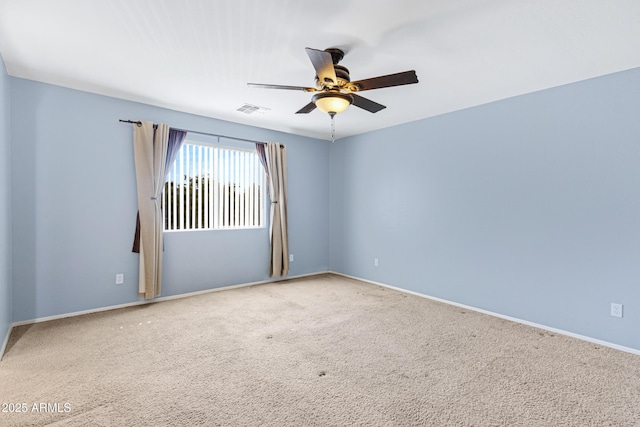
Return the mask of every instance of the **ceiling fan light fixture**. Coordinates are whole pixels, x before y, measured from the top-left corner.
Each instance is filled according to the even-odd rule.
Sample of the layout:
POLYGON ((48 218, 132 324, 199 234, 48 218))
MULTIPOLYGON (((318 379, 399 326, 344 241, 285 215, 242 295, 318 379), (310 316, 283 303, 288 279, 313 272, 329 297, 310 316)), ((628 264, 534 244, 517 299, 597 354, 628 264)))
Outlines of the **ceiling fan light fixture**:
POLYGON ((329 114, 333 113, 335 114, 344 112, 353 102, 353 98, 351 95, 338 92, 324 92, 313 95, 313 101, 317 108, 321 111, 329 114))

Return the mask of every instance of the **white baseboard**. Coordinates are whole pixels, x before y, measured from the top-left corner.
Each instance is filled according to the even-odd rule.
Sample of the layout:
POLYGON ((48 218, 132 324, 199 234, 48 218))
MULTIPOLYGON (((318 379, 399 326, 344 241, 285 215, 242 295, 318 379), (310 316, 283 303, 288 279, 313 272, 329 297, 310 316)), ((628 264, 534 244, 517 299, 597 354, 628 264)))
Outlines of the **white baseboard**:
POLYGON ((579 339, 585 341, 633 354, 640 355, 640 350, 628 347, 563 330, 478 308, 400 288, 391 285, 333 271, 319 272, 281 278, 227 286, 182 294, 163 297, 148 301, 144 300, 87 310, 44 317, 12 323, 0 349, 0 361, 4 355, 11 333, 14 327, 70 317, 135 306, 149 304, 164 301, 183 298, 215 292, 282 281, 330 273, 391 289, 401 292, 421 297, 477 312, 537 328, 579 339))
POLYGON ((1 361, 4 355, 8 344, 9 338, 13 329, 13 324, 9 326, 8 330, 1 347, 0 348, 0 361, 1 361))
POLYGON ((545 330, 555 333, 575 338, 603 346, 630 353, 640 356, 640 349, 632 348, 601 340, 567 331, 539 324, 525 320, 505 315, 443 299, 400 288, 383 283, 373 281, 333 271, 327 271, 330 273, 357 280, 391 289, 401 292, 429 299, 469 310, 485 314, 514 322, 545 330))
MULTIPOLYGON (((77 316, 105 311, 155 303, 165 301, 184 298, 215 292, 245 287, 296 279, 306 277, 329 273, 326 271, 292 276, 281 277, 273 279, 226 286, 198 291, 163 297, 159 297, 152 300, 141 300, 132 302, 97 308, 80 311, 49 316, 32 319, 12 323, 9 334, 10 335, 11 329, 14 327, 43 322, 64 318, 77 316)), ((4 355, 4 346, 1 351, 0 355, 4 355)), ((8 341, 8 337, 5 341, 8 341)))

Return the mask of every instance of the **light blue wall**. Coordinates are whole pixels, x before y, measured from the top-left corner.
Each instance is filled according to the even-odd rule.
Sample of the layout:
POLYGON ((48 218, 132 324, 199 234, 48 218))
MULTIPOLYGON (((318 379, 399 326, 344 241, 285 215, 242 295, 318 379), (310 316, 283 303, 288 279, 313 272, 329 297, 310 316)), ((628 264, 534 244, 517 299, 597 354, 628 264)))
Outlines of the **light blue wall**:
POLYGON ((0 56, 0 348, 4 341, 12 321, 12 294, 11 271, 11 189, 10 182, 11 178, 10 133, 10 79, 7 74, 4 63, 0 56))
MULTIPOLYGON (((135 182, 130 125, 119 123, 118 118, 146 119, 179 127, 287 144, 289 161, 290 244, 296 260, 291 266, 291 276, 330 269, 603 340, 640 350, 640 262, 640 68, 345 139, 332 143, 225 122, 15 78, 0 73, 0 170, 7 175, 0 185, 0 317, 0 333, 13 322, 137 301, 137 255, 130 253, 136 207, 135 182), (609 317, 610 302, 624 303, 624 319, 609 317), (125 285, 114 285, 115 273, 125 273, 125 285), (373 267, 373 257, 380 260, 379 268, 373 267)), ((164 296, 267 279, 268 236, 266 230, 166 233, 164 296)))
POLYGON ((640 69, 635 69, 345 139, 331 145, 330 269, 602 340, 640 350, 640 69), (610 317, 610 302, 624 303, 624 319, 610 317), (373 267, 376 256, 380 267, 373 267))
MULTIPOLYGON (((138 255, 130 252, 135 227, 136 197, 131 125, 119 123, 117 119, 139 119, 167 123, 174 127, 265 141, 278 141, 287 145, 289 190, 289 227, 290 249, 296 258, 290 269, 291 276, 324 271, 328 269, 328 200, 329 143, 323 141, 226 122, 20 79, 11 78, 12 140, 13 275, 14 279, 13 320, 20 321, 137 301, 138 255), (115 285, 115 273, 125 273, 125 285, 115 285)), ((163 296, 269 279, 268 274, 269 242, 267 228, 255 230, 165 233, 163 296)))

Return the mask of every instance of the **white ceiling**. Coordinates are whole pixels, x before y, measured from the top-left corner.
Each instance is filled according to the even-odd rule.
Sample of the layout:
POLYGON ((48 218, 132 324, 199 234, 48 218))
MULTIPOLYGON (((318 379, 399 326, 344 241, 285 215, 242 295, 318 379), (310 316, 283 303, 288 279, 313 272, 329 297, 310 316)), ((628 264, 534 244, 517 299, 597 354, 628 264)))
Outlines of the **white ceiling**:
POLYGON ((640 0, 214 0, 0 0, 0 51, 10 75, 230 121, 324 139, 330 139, 330 118, 317 110, 307 115, 293 114, 310 101, 311 93, 249 88, 247 82, 303 86, 313 86, 315 73, 304 49, 338 47, 347 52, 341 64, 349 68, 352 81, 413 69, 417 70, 419 84, 367 91, 361 95, 389 107, 375 114, 353 107, 336 117, 336 138, 344 137, 618 71, 640 67, 640 0), (249 115, 235 110, 247 102, 270 110, 249 115))

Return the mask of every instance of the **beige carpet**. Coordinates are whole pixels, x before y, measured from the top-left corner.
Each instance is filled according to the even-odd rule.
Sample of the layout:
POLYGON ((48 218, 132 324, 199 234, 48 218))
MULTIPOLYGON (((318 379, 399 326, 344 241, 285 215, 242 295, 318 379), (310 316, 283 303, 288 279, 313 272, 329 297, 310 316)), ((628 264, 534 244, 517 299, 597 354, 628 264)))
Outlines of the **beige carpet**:
POLYGON ((640 357, 600 346, 334 275, 321 276, 211 293, 195 297, 47 322, 15 329, 0 367, 0 403, 27 404, 27 413, 0 413, 0 426, 54 425, 59 426, 344 426, 640 426, 640 357))

